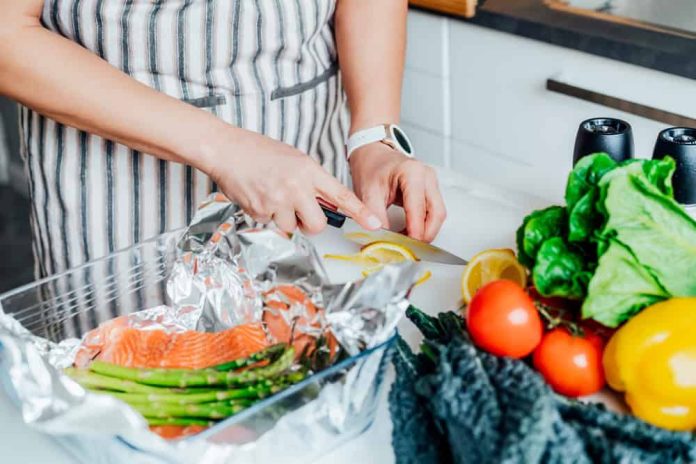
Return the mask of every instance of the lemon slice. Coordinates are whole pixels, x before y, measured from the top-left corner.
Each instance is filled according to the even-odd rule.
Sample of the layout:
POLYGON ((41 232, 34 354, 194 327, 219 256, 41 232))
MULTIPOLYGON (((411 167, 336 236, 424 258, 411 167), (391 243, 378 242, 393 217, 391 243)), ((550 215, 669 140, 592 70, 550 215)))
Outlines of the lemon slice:
MULTIPOLYGON (((418 261, 417 256, 408 248, 402 245, 391 242, 381 241, 376 241, 366 245, 361 249, 360 255, 364 261, 374 263, 374 265, 362 271, 364 277, 381 269, 384 265, 409 261, 418 261)), ((414 287, 419 285, 430 279, 432 275, 431 271, 427 271, 414 283, 414 287)))
POLYGON ((348 261, 363 265, 368 268, 377 267, 387 264, 399 263, 406 261, 418 261, 418 259, 412 251, 405 246, 385 241, 376 241, 365 245, 361 249, 360 253, 347 255, 325 254, 324 258, 337 260, 348 261))
POLYGON ((398 263, 406 261, 418 261, 418 259, 414 253, 405 246, 390 242, 382 241, 376 241, 362 247, 359 255, 367 261, 373 262, 376 264, 387 264, 398 263))
MULTIPOLYGON (((416 255, 407 247, 396 243, 384 241, 376 241, 367 244, 362 247, 359 253, 352 255, 341 255, 325 254, 324 258, 348 261, 360 264, 365 267, 360 273, 365 277, 382 269, 384 265, 399 263, 407 261, 419 261, 416 255)), ((432 272, 427 271, 415 282, 414 286, 417 286, 427 281, 432 277, 432 272)))
POLYGON ((414 287, 416 287, 424 283, 429 280, 432 276, 432 272, 428 270, 426 270, 426 272, 415 282, 414 287))
POLYGON ((514 251, 508 249, 489 249, 475 255, 466 267, 462 276, 461 286, 463 299, 465 303, 469 303, 478 289, 490 282, 502 279, 509 280, 519 283, 522 287, 526 287, 527 279, 526 269, 517 261, 514 251))

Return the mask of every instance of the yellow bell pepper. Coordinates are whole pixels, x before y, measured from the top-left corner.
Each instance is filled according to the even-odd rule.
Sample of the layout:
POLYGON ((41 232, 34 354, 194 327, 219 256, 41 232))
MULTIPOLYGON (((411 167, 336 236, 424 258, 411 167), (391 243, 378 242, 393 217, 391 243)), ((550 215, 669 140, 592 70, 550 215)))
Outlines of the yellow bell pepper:
POLYGON ((673 298, 647 308, 631 319, 612 336, 603 354, 603 363, 607 382, 613 389, 626 393, 626 402, 636 416, 654 425, 669 429, 687 431, 696 430, 696 298, 673 298))

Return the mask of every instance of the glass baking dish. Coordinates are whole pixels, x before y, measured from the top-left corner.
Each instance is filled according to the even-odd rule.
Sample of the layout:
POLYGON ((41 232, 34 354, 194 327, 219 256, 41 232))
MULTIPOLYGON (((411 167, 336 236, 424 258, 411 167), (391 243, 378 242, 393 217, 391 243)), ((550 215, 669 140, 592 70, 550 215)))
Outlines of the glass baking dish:
MULTIPOLYGON (((267 462, 280 459, 284 462, 308 462, 361 433, 369 427, 374 419, 379 398, 386 385, 384 378, 391 354, 394 337, 376 347, 366 350, 308 378, 302 382, 264 400, 197 435, 172 443, 170 452, 149 454, 124 437, 77 436, 52 435, 81 462, 177 462, 191 462, 189 453, 184 461, 176 447, 191 444, 199 457, 209 452, 206 445, 216 448, 217 459, 205 458, 204 462, 267 462), (234 445, 222 453, 217 445, 234 445)), ((176 255, 176 244, 182 231, 174 231, 66 272, 0 295, 0 310, 14 317, 33 334, 55 342, 74 337, 79 337, 106 320, 135 311, 167 303, 166 281, 176 255)), ((0 369, 8 393, 15 398, 5 369, 0 369)))

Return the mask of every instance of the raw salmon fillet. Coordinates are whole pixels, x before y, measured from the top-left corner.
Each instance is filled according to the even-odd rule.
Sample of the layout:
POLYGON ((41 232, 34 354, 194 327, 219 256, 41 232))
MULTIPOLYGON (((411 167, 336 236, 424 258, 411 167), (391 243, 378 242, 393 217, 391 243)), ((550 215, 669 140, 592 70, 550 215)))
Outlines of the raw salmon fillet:
POLYGON ((75 363, 77 367, 85 367, 94 359, 129 367, 164 368, 188 368, 193 369, 209 367, 240 358, 248 356, 269 346, 268 340, 261 324, 245 324, 222 331, 213 333, 186 331, 173 333, 162 330, 144 330, 130 327, 127 318, 121 317, 102 325, 86 335, 82 345, 76 356, 75 363))
MULTIPOLYGON (((270 334, 279 342, 292 343, 298 358, 313 351, 317 341, 316 333, 321 327, 320 318, 322 309, 317 308, 308 296, 298 287, 291 285, 280 285, 273 288, 264 294, 265 309, 263 319, 270 334), (310 328, 315 335, 311 335, 305 332, 310 328)), ((331 356, 335 354, 337 347, 336 339, 330 331, 326 329, 325 336, 327 337, 331 356)))
POLYGON ((197 434, 207 429, 207 427, 194 425, 188 426, 177 426, 167 425, 165 426, 151 426, 150 430, 165 439, 178 439, 197 434))

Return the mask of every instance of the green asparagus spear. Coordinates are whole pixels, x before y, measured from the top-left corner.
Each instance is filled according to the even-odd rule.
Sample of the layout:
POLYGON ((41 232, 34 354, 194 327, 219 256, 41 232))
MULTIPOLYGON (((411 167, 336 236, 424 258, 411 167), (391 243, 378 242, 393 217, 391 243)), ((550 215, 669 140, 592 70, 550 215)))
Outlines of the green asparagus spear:
POLYGON ((294 349, 290 347, 284 351, 280 357, 269 365, 240 372, 230 371, 219 371, 212 369, 164 369, 160 368, 154 369, 143 369, 124 367, 100 361, 91 362, 90 370, 99 374, 131 381, 146 385, 184 388, 188 387, 225 385, 229 386, 255 383, 260 380, 272 378, 281 374, 291 367, 294 360, 294 349))
MULTIPOLYGON (((63 372, 82 386, 87 389, 95 391, 111 391, 133 393, 176 394, 205 393, 219 391, 219 389, 213 388, 170 388, 144 385, 131 381, 103 375, 92 372, 87 369, 67 368, 63 372)), ((261 387, 261 386, 270 387, 272 383, 264 380, 255 385, 261 387)))
POLYGON ((85 369, 71 368, 66 368, 63 372, 84 387, 90 389, 102 389, 133 393, 156 393, 162 390, 161 388, 149 386, 130 381, 98 374, 85 369))
POLYGON ((226 402, 216 402, 214 403, 207 403, 182 405, 169 403, 132 403, 130 405, 144 416, 152 418, 161 418, 165 419, 175 417, 197 418, 220 419, 226 418, 235 414, 246 408, 246 405, 233 405, 226 402))
POLYGON ((143 403, 154 402, 181 404, 187 404, 204 403, 231 400, 252 400, 264 398, 274 390, 273 387, 268 387, 264 386, 259 388, 254 385, 234 390, 222 390, 205 393, 190 393, 186 394, 166 393, 131 393, 109 392, 110 395, 127 402, 139 402, 143 403))
POLYGON ((253 354, 245 358, 242 358, 211 367, 213 369, 219 371, 230 371, 239 369, 245 367, 251 366, 265 360, 271 360, 282 353, 287 348, 287 344, 277 344, 253 354))
POLYGON ((199 426, 208 427, 215 425, 216 422, 197 418, 185 417, 174 417, 164 418, 146 417, 147 422, 151 426, 164 426, 168 425, 181 426, 188 426, 195 425, 199 426))
MULTIPOLYGON (((86 385, 85 388, 96 393, 108 394, 126 402, 159 402, 181 404, 201 403, 228 400, 253 399, 262 399, 269 395, 274 394, 290 386, 303 380, 307 376, 307 371, 295 371, 271 380, 265 379, 255 384, 245 385, 233 390, 193 388, 183 389, 143 386, 149 390, 145 392, 131 392, 107 390, 86 385)), ((112 379, 114 383, 120 382, 131 383, 120 379, 105 377, 108 379, 112 379)), ((88 373, 94 377, 100 374, 88 373)))
POLYGON ((218 388, 203 388, 199 387, 187 388, 173 388, 144 385, 130 381, 102 375, 83 369, 68 368, 64 372, 87 389, 94 392, 112 394, 116 393, 127 394, 126 398, 138 396, 144 398, 148 398, 152 401, 173 402, 182 404, 200 402, 213 401, 224 398, 262 398, 280 391, 288 386, 299 382, 306 378, 307 372, 303 370, 292 372, 273 379, 261 379, 256 384, 244 385, 237 389, 231 390, 225 390, 218 388))
POLYGON ((304 369, 298 370, 276 378, 276 381, 274 385, 286 387, 298 383, 306 378, 308 374, 308 371, 304 369))
MULTIPOLYGON (((133 393, 159 392, 158 387, 145 386, 128 380, 120 380, 113 377, 100 375, 86 369, 66 368, 65 373, 86 388, 95 388, 133 393)), ((219 371, 225 371, 236 370, 245 367, 251 366, 265 360, 271 360, 283 352, 287 345, 285 344, 277 344, 253 354, 245 358, 242 358, 212 367, 212 369, 219 371)))
POLYGON ((216 401, 201 403, 178 403, 170 401, 168 402, 154 402, 150 401, 146 398, 140 397, 142 398, 134 397, 128 398, 120 397, 123 401, 132 406, 137 406, 157 404, 165 404, 175 406, 180 406, 184 407, 189 406, 199 406, 197 405, 206 406, 216 405, 239 406, 245 408, 250 406, 259 401, 259 399, 237 399, 216 401))

